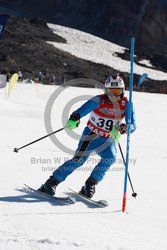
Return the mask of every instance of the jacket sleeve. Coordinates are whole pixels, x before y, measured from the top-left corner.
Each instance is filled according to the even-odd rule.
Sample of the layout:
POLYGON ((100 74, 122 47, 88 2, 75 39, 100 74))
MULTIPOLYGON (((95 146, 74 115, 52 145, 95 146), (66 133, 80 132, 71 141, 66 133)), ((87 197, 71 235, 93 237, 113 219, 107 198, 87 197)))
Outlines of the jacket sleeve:
POLYGON ((93 110, 97 108, 99 105, 101 100, 101 96, 99 95, 97 95, 86 102, 79 108, 73 112, 73 114, 78 113, 79 113, 81 118, 85 116, 93 110))
MULTIPOLYGON (((132 102, 131 113, 131 123, 129 128, 129 132, 132 133, 136 130, 136 119, 134 107, 132 102)), ((129 105, 129 101, 127 101, 127 104, 125 112, 125 119, 127 125, 128 123, 128 119, 129 105)))

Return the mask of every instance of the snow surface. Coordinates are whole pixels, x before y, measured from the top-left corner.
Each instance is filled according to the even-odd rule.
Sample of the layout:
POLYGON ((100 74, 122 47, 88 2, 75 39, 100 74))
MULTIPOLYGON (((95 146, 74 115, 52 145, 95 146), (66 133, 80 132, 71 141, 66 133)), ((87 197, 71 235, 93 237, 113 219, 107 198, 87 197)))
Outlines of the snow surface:
MULTIPOLYGON (((66 39, 67 43, 61 43, 53 42, 49 41, 48 43, 53 44, 57 48, 72 54, 77 57, 87 60, 106 65, 122 72, 129 72, 129 61, 120 58, 115 54, 119 52, 123 54, 126 48, 117 45, 95 36, 72 28, 66 27, 60 25, 52 24, 48 23, 48 27, 56 34, 66 39)), ((148 73, 148 78, 156 80, 165 80, 166 82, 167 77, 167 73, 149 68, 153 66, 147 60, 143 63, 149 67, 144 67, 134 64, 134 73, 141 75, 144 73, 148 73)))
MULTIPOLYGON (((121 158, 118 150, 118 161, 106 175, 104 179, 97 187, 95 199, 105 199, 110 203, 108 208, 91 208, 80 202, 70 206, 59 206, 52 202, 45 199, 22 192, 23 184, 25 183, 35 188, 39 187, 59 164, 55 164, 54 160, 59 159, 61 164, 65 157, 72 157, 61 150, 48 138, 21 150, 17 154, 13 152, 13 147, 19 147, 46 134, 44 123, 44 112, 47 101, 56 87, 31 84, 21 84, 17 83, 9 99, 5 99, 5 89, 0 89, 0 121, 1 138, 0 142, 1 158, 1 175, 0 188, 1 192, 0 203, 0 250, 6 250, 15 249, 34 250, 38 249, 43 250, 81 250, 167 250, 167 244, 166 238, 167 230, 167 190, 166 185, 167 167, 166 141, 167 135, 166 125, 167 121, 166 110, 167 96, 165 95, 134 92, 133 98, 136 108, 137 124, 138 130, 131 136, 130 159, 129 171, 135 190, 139 195, 134 199, 129 185, 128 189, 127 212, 122 214, 121 210, 124 175, 123 166, 120 162, 121 158)), ((64 107, 68 102, 79 95, 86 95, 88 91, 86 88, 77 88, 71 87, 65 89, 54 103, 51 122, 54 130, 62 127, 61 118, 64 107)), ((90 162, 85 163, 82 169, 74 172, 57 190, 57 195, 67 195, 69 186, 78 192, 91 171, 85 168, 94 166, 93 161, 97 160, 97 156, 92 156, 90 162)), ((75 149, 77 145, 77 140, 71 139, 65 130, 57 134, 60 141, 69 147, 75 149)), ((80 135, 86 123, 87 117, 85 117, 76 131, 80 135)), ((89 89, 89 95, 95 95, 101 92, 97 89, 89 89)), ((122 136, 121 143, 124 152, 126 144, 126 136, 122 136)), ((71 109, 72 111, 84 101, 75 104, 71 109)))
POLYGON ((139 63, 145 65, 149 67, 153 67, 153 66, 149 60, 143 59, 139 61, 139 63))

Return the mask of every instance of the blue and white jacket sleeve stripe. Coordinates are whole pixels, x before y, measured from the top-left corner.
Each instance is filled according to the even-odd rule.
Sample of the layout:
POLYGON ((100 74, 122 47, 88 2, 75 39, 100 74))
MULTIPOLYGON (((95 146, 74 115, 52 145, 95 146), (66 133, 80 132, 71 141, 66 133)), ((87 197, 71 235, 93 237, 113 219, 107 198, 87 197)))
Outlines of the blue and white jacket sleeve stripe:
POLYGON ((80 114, 81 118, 85 116, 93 110, 97 108, 99 106, 101 99, 101 97, 100 96, 96 96, 92 98, 85 103, 79 108, 75 111, 74 110, 73 114, 78 113, 80 114))

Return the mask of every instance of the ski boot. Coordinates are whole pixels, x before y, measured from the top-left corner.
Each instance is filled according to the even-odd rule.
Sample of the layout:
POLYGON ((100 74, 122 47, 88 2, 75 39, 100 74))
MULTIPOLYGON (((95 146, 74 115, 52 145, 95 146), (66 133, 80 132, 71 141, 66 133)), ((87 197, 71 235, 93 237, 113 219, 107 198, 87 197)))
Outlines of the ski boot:
POLYGON ((54 176, 50 176, 50 178, 37 190, 44 193, 46 193, 53 196, 55 194, 56 188, 56 187, 59 183, 55 180, 54 176))
POLYGON ((89 177, 85 183, 86 184, 82 187, 80 192, 79 193, 89 198, 92 198, 95 192, 95 185, 96 185, 99 183, 91 177, 89 177))

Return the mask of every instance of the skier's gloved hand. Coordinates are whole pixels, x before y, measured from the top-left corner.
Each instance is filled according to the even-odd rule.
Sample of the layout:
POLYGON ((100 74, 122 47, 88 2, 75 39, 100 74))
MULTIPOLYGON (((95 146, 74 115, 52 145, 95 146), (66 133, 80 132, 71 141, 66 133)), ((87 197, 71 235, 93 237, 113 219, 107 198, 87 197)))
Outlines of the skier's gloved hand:
POLYGON ((70 129, 74 129, 79 126, 80 120, 80 114, 78 113, 73 113, 70 117, 66 124, 66 127, 70 129))
POLYGON ((112 130, 110 132, 110 137, 117 141, 118 144, 121 136, 121 134, 120 132, 117 128, 117 126, 112 126, 112 130))
POLYGON ((125 124, 123 123, 119 125, 119 130, 121 134, 125 134, 127 132, 128 126, 125 124))
POLYGON ((116 124, 115 126, 112 126, 112 129, 110 133, 110 137, 111 137, 115 140, 116 140, 118 144, 121 136, 121 134, 125 134, 128 128, 128 126, 126 124, 122 123, 123 124, 118 125, 120 124, 116 124))

